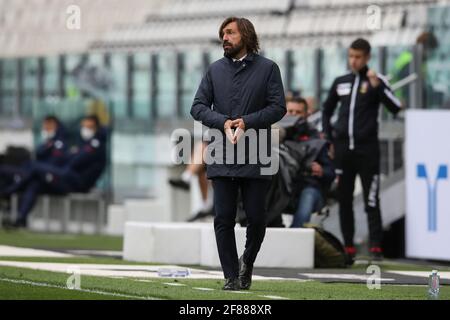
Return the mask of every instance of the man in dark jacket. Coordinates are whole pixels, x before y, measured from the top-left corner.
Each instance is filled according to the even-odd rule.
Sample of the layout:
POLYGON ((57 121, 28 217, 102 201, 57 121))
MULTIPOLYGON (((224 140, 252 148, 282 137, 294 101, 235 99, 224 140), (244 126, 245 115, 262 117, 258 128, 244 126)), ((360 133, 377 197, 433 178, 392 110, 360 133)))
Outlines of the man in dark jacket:
POLYGON ((42 126, 41 135, 41 139, 42 143, 36 148, 35 155, 35 160, 41 162, 58 166, 61 166, 65 164, 67 153, 67 133, 65 128, 58 118, 50 115, 45 117, 42 126))
MULTIPOLYGON (((36 147, 34 160, 40 162, 52 165, 61 166, 65 163, 67 154, 66 134, 66 130, 57 117, 51 115, 47 115, 42 122, 41 137, 41 143, 36 147)), ((0 192, 3 192, 13 184, 18 182, 26 176, 32 165, 30 161, 27 162, 20 165, 0 165, 0 192)))
POLYGON ((33 163, 31 169, 25 178, 7 192, 11 194, 19 191, 23 191, 19 206, 18 217, 14 223, 6 223, 6 227, 27 227, 27 216, 33 208, 39 194, 54 194, 63 195, 72 192, 87 192, 93 187, 105 168, 106 164, 106 134, 100 126, 97 116, 86 116, 81 122, 80 134, 81 138, 80 142, 70 154, 67 158, 67 162, 63 167, 39 162, 33 163))
POLYGON ((305 161, 302 161, 298 181, 300 184, 300 193, 296 210, 291 226, 293 228, 303 227, 304 224, 310 221, 310 217, 312 213, 321 210, 325 204, 326 194, 332 182, 335 178, 334 166, 328 154, 328 144, 319 137, 319 133, 308 122, 308 105, 306 100, 300 97, 287 99, 287 114, 298 117, 295 125, 287 129, 285 139, 295 142, 302 148, 307 148, 312 156, 305 155, 305 161))
POLYGON ((224 290, 250 289, 253 265, 265 235, 266 223, 264 199, 271 182, 272 175, 263 171, 264 164, 260 156, 262 149, 270 153, 270 129, 272 124, 280 120, 286 112, 283 87, 279 68, 274 62, 258 55, 259 46, 257 35, 251 22, 244 18, 229 17, 223 22, 219 30, 219 36, 223 44, 224 58, 211 64, 202 80, 192 105, 191 114, 195 120, 200 121, 214 134, 214 140, 208 146, 207 151, 214 148, 216 160, 207 162, 207 177, 212 180, 214 192, 214 205, 216 214, 214 224, 219 255, 225 279, 224 290), (242 195, 244 208, 248 220, 246 245, 243 255, 238 259, 234 232, 239 188, 242 195), (230 150, 239 151, 239 146, 246 142, 247 134, 254 133, 255 139, 249 141, 250 147, 258 146, 260 151, 256 157, 246 147, 244 154, 237 152, 237 157, 245 160, 244 163, 229 160, 230 150), (265 133, 267 140, 261 138, 265 133))
POLYGON ((349 63, 352 72, 335 79, 323 107, 322 123, 325 136, 334 145, 335 153, 336 172, 338 176, 338 194, 340 209, 340 222, 347 253, 349 257, 349 263, 353 263, 356 252, 353 241, 354 231, 353 194, 356 175, 360 176, 362 183, 366 211, 368 216, 370 249, 372 256, 379 260, 382 256, 381 242, 382 232, 382 225, 379 201, 379 185, 380 155, 378 135, 378 120, 379 104, 383 103, 389 111, 396 115, 401 109, 401 103, 394 95, 386 79, 368 68, 367 64, 370 58, 370 45, 365 39, 357 39, 350 46, 348 55, 349 63), (338 103, 341 105, 336 123, 332 126, 331 119, 338 103))

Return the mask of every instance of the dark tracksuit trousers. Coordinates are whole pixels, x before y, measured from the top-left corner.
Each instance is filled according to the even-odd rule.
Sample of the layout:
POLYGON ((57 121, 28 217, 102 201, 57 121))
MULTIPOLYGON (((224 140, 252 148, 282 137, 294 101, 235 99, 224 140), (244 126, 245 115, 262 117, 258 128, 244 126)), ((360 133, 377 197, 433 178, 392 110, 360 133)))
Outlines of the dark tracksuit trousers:
POLYGON ((340 225, 346 247, 355 245, 353 241, 355 230, 354 223, 353 198, 354 188, 356 176, 359 175, 362 183, 365 210, 367 214, 369 233, 369 242, 370 247, 380 247, 382 239, 382 224, 380 208, 379 193, 380 152, 379 148, 379 142, 375 141, 363 145, 352 150, 348 149, 348 143, 335 143, 335 150, 337 166, 337 173, 339 177, 338 190, 340 225))
POLYGON ((27 167, 25 166, 17 166, 5 165, 1 165, 0 168, 0 192, 5 192, 10 185, 15 182, 19 180, 24 176, 25 176, 27 171, 27 167))
POLYGON ((219 256, 225 278, 237 278, 239 273, 238 258, 234 229, 236 217, 238 193, 240 188, 241 191, 244 208, 248 222, 246 234, 247 238, 243 258, 245 263, 249 265, 253 265, 262 243, 265 235, 266 225, 266 215, 265 200, 271 181, 270 179, 218 177, 212 179, 212 183, 214 192, 214 206, 216 215, 214 221, 214 226, 219 256))
POLYGON ((18 220, 22 221, 26 221, 28 215, 34 206, 39 195, 44 193, 49 194, 62 195, 79 189, 80 182, 78 180, 75 173, 69 170, 44 163, 35 162, 26 177, 19 183, 14 186, 8 192, 13 193, 22 190, 23 192, 18 210, 18 220))

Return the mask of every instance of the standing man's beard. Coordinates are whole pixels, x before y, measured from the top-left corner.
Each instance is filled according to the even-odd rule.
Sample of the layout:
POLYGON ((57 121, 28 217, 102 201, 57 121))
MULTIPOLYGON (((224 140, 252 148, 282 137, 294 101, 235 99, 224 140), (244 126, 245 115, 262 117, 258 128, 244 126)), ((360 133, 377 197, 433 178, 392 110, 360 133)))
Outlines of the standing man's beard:
POLYGON ((224 43, 223 41, 224 56, 230 58, 235 58, 238 53, 244 48, 244 45, 242 41, 239 43, 233 46, 233 45, 226 41, 224 43), (230 47, 225 48, 226 45, 232 46, 230 47))

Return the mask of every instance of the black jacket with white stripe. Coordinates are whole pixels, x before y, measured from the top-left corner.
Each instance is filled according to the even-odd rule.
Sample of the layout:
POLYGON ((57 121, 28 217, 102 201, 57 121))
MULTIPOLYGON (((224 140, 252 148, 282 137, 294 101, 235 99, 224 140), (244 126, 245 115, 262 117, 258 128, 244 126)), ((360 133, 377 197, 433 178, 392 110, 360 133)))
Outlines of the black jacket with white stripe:
POLYGON ((327 98, 323 106, 322 115, 322 125, 326 138, 331 142, 344 142, 348 144, 349 149, 353 150, 359 145, 378 141, 378 112, 380 103, 384 104, 391 113, 395 114, 401 110, 401 103, 394 95, 387 80, 383 76, 378 74, 380 84, 376 88, 372 87, 367 76, 368 67, 366 66, 358 74, 350 73, 335 79, 330 90, 327 98), (331 119, 339 102, 340 104, 337 121, 332 125, 331 119))

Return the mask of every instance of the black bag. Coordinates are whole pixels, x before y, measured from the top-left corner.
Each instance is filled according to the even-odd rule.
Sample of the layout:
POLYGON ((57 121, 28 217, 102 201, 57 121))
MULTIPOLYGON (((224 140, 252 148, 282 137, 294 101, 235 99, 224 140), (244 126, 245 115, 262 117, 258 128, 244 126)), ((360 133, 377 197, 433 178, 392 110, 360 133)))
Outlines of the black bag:
POLYGON ((316 226, 311 227, 315 230, 315 241, 314 254, 315 258, 314 262, 315 268, 346 268, 346 255, 344 247, 342 243, 334 235, 320 227, 316 226))
POLYGON ((27 162, 31 161, 32 157, 30 151, 23 147, 21 147, 9 146, 6 151, 2 160, 2 164, 7 165, 16 166, 20 166, 26 163, 27 162))

